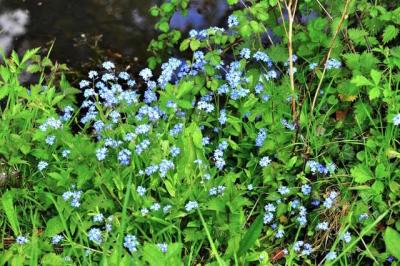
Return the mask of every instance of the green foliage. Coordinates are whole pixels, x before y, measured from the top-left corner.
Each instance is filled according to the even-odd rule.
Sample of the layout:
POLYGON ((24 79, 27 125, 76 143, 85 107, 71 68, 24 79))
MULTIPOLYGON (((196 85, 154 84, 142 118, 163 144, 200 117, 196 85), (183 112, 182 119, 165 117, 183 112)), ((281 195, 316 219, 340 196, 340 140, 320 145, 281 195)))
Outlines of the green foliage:
MULTIPOLYGON (((0 264, 87 265, 254 265, 315 265, 319 264, 358 265, 383 265, 390 259, 399 260, 400 153, 399 148, 400 101, 399 86, 400 50, 399 43, 400 8, 396 8, 391 1, 352 1, 346 9, 346 1, 299 1, 293 26, 287 18, 284 1, 268 0, 246 1, 228 0, 235 18, 230 29, 211 28, 190 36, 170 28, 170 19, 176 11, 185 15, 190 4, 189 0, 170 0, 150 9, 150 13, 159 18, 156 28, 161 34, 148 45, 153 55, 148 61, 150 69, 155 69, 171 54, 188 66, 187 73, 178 78, 178 68, 164 86, 155 81, 155 102, 143 103, 141 91, 130 105, 119 98, 117 104, 104 104, 102 96, 96 95, 92 98, 96 121, 104 124, 100 135, 93 122, 81 123, 87 109, 71 111, 70 117, 58 128, 41 128, 48 120, 60 118, 68 106, 76 109, 76 94, 82 93, 68 82, 63 72, 67 68, 38 55, 38 49, 28 50, 22 57, 13 52, 0 67, 0 185, 4 188, 1 192, 0 221, 2 228, 0 264), (128 234, 136 236, 138 244, 132 252, 124 245, 128 234), (88 234, 94 228, 101 230, 102 243, 97 245, 88 234), (159 166, 168 157, 174 166, 161 176, 159 166), (222 144, 227 145, 223 152, 224 166, 218 170, 218 150, 222 144), (156 106, 157 122, 144 115, 149 106, 156 106), (120 145, 130 152, 127 165, 121 164, 120 145), (152 126, 145 134, 132 134, 139 126, 147 123, 152 126), (305 225, 299 225, 300 212, 298 204, 306 209, 305 225), (135 151, 145 139, 152 143, 141 154, 135 151), (97 154, 101 147, 107 147, 107 160, 98 159, 97 154), (79 208, 73 206, 69 195, 79 193, 79 208), (23 244, 14 243, 17 236, 26 236, 30 241, 23 244), (308 256, 302 253, 306 242, 314 247, 308 256), (21 77, 30 74, 37 82, 21 82, 21 77), (154 174, 145 173, 149 166, 158 166, 154 174), (211 105, 211 112, 205 111, 199 101, 211 105), (180 156, 172 157, 174 146, 180 148, 180 156), (50 244, 57 235, 62 236, 62 242, 50 244), (317 229, 323 221, 329 224, 326 230, 317 229), (101 222, 94 220, 97 214, 106 215, 101 222), (293 47, 294 58, 289 60, 289 47, 293 47), (250 50, 249 58, 242 54, 244 47, 250 50), (177 125, 182 127, 178 134, 171 134, 177 125), (268 56, 261 59, 254 58, 258 52, 268 56), (311 193, 304 193, 304 185, 310 185, 311 193), (138 186, 145 186, 146 192, 141 196, 138 186), (154 204, 172 208, 165 212, 154 204), (197 202, 194 209, 185 207, 191 202, 197 202), (48 136, 54 136, 54 144, 48 144, 48 136), (40 162, 49 163, 42 169, 37 169, 40 162), (274 222, 268 223, 268 214, 273 214, 274 222), (294 28, 292 36, 287 35, 290 25, 294 28), (221 92, 224 85, 228 85, 229 93, 221 92), (290 77, 290 62, 296 72, 290 77), (267 138, 258 141, 264 129, 267 138), (266 157, 270 161, 263 167, 261 161, 266 157), (116 122, 109 122, 117 110, 116 122), (351 232, 350 240, 345 238, 345 232, 351 232)), ((139 78, 141 89, 151 85, 139 78)), ((101 74, 117 74, 114 68, 101 74)), ((105 86, 112 85, 116 78, 105 86)))

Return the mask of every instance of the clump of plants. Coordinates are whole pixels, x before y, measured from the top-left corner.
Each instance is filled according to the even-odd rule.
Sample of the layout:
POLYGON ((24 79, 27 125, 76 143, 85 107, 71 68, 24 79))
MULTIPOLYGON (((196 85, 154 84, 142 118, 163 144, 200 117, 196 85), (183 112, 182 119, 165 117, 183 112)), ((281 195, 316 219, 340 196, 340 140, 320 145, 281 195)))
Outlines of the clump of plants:
POLYGON ((399 212, 398 128, 400 124, 398 84, 399 50, 396 46, 399 9, 394 9, 389 2, 343 1, 334 4, 329 1, 227 1, 234 9, 224 26, 190 31, 185 39, 165 25, 174 10, 187 8, 187 1, 171 1, 151 10, 152 14, 162 16, 158 26, 164 33, 149 46, 154 54, 145 68, 134 75, 121 70, 110 61, 89 72, 86 79, 79 82, 80 103, 74 96, 77 92, 48 58, 40 59, 32 49, 21 59, 15 54, 0 67, 1 129, 0 168, 4 176, 14 175, 14 183, 4 177, 0 218, 2 233, 1 263, 58 265, 93 264, 129 265, 141 264, 160 265, 232 265, 337 265, 398 263, 399 258, 400 234, 399 212), (38 84, 21 85, 18 78, 26 71, 39 75, 38 84), (160 47, 174 54, 161 62, 160 47))

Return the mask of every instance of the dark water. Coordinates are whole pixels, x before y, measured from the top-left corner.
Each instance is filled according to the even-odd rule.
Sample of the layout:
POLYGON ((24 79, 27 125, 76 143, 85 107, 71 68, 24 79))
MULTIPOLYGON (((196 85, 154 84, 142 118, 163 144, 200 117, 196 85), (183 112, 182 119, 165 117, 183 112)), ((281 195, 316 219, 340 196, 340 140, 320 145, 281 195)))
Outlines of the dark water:
MULTIPOLYGON (((157 33, 154 29, 155 19, 149 13, 149 8, 156 4, 163 4, 163 0, 0 0, 0 48, 6 51, 15 50, 20 53, 28 48, 41 47, 45 50, 49 48, 52 41, 56 40, 51 54, 53 59, 73 67, 80 68, 85 65, 95 64, 96 60, 110 59, 125 64, 142 64, 149 55, 147 48, 150 41, 157 33)), ((171 26, 185 31, 194 28, 200 29, 213 25, 221 25, 226 17, 228 7, 225 0, 193 0, 188 17, 183 17, 180 13, 176 13, 171 20, 171 26)))

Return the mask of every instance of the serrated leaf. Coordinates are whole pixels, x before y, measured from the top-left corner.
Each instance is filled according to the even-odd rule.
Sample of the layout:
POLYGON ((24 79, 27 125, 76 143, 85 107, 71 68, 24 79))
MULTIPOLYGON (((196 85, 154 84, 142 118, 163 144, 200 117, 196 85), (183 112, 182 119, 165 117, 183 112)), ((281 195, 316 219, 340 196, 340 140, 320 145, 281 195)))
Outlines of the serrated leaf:
POLYGON ((382 74, 381 72, 374 69, 372 69, 370 74, 371 74, 372 79, 375 85, 378 85, 380 82, 382 74))
POLYGON ((351 175, 355 178, 355 182, 362 184, 365 183, 370 180, 373 179, 373 176, 371 172, 368 167, 362 164, 361 164, 351 169, 351 175))
POLYGON ((399 31, 395 26, 391 25, 387 26, 386 25, 382 38, 383 36, 383 42, 386 43, 392 40, 398 36, 399 31))
POLYGON ((372 100, 380 97, 381 93, 381 91, 379 87, 373 87, 373 88, 369 90, 368 95, 370 100, 372 100))
POLYGON ((365 77, 361 75, 359 75, 352 78, 351 83, 355 84, 357 86, 373 86, 374 84, 369 80, 365 77))
POLYGON ((350 29, 348 30, 349 38, 357 45, 366 45, 366 36, 368 36, 368 32, 362 29, 350 29))

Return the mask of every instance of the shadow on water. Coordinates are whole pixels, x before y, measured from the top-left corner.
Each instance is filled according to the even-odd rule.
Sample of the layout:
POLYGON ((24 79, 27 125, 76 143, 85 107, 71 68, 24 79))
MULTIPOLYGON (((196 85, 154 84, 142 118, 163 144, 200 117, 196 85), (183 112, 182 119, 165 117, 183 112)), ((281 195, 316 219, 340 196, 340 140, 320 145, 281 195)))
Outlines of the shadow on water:
MULTIPOLYGON (((139 64, 143 64, 149 55, 147 47, 151 39, 157 35, 154 26, 156 19, 150 16, 149 12, 150 6, 165 2, 161 0, 26 0, 0 0, 0 47, 8 53, 13 49, 20 53, 29 48, 38 47, 49 48, 51 41, 56 40, 52 53, 52 58, 77 69, 87 68, 97 64, 101 60, 108 58, 124 65, 135 63, 130 66, 137 70, 139 64)), ((175 13, 171 20, 171 27, 186 31, 192 28, 200 29, 215 25, 220 25, 226 15, 228 8, 224 0, 193 0, 187 16, 185 17, 179 12, 175 13)))

